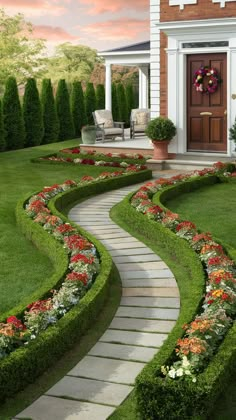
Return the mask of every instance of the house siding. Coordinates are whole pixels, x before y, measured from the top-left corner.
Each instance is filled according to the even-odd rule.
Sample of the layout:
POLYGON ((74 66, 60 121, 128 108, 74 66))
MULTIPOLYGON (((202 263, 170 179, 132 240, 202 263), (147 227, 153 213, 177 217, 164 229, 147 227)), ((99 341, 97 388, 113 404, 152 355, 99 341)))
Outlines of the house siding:
POLYGON ((160 30, 154 24, 160 21, 160 0, 150 0, 150 97, 151 115, 152 119, 160 114, 160 30))

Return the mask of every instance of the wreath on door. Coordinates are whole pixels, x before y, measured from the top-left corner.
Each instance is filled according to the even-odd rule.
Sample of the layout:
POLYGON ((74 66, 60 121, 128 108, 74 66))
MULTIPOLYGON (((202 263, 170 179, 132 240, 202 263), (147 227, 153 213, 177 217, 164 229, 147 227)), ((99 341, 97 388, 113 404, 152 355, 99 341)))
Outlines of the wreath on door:
POLYGON ((213 93, 217 90, 218 86, 221 81, 220 77, 216 69, 208 67, 209 66, 201 66, 194 74, 194 78, 193 85, 194 85, 197 92, 206 93, 213 93), (208 82, 206 86, 204 86, 203 82, 205 77, 208 77, 208 82))

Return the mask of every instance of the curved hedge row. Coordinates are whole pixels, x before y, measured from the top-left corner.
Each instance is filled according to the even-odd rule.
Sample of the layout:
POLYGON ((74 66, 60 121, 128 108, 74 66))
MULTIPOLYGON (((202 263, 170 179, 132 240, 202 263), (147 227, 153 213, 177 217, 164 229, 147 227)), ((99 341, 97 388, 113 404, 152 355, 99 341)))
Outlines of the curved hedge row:
MULTIPOLYGON (((201 271, 201 281, 194 275, 189 277, 194 283, 191 290, 189 279, 185 282, 177 277, 181 296, 181 311, 178 322, 159 352, 154 358, 144 369, 136 380, 136 393, 139 411, 144 419, 169 419, 206 418, 219 394, 226 385, 236 366, 236 324, 229 330, 217 353, 203 372, 198 375, 197 383, 181 380, 166 380, 161 374, 161 366, 171 364, 176 341, 183 335, 182 325, 190 322, 196 314, 202 299, 202 289, 204 278, 203 271, 199 266, 200 259, 196 263, 196 254, 192 251, 187 242, 180 239, 168 229, 137 212, 129 204, 127 199, 119 208, 119 216, 124 224, 127 219, 132 217, 132 229, 143 236, 148 244, 162 246, 179 261, 186 268, 187 263, 191 273, 194 265, 197 269, 199 277, 201 271), (192 253, 192 260, 186 261, 185 251, 192 253), (190 307, 186 306, 189 302, 190 307), (192 314, 189 313, 192 308, 192 314)), ((196 179, 170 187, 161 192, 155 202, 162 205, 162 200, 166 201, 169 192, 172 197, 180 192, 196 189, 203 184, 213 184, 220 180, 215 175, 206 178, 196 179)))
MULTIPOLYGON (((100 254, 100 271, 93 286, 83 298, 78 305, 73 307, 66 315, 42 333, 26 347, 21 347, 0 361, 0 400, 13 395, 27 384, 31 382, 46 369, 70 347, 86 330, 95 319, 103 305, 108 293, 110 281, 118 274, 110 256, 102 244, 90 235, 83 231, 83 235, 92 240, 100 254)), ((27 216, 23 207, 26 201, 25 199, 19 202, 16 209, 17 221, 23 232, 41 250, 48 253, 56 268, 54 275, 47 280, 41 288, 27 299, 38 299, 47 296, 48 291, 60 283, 68 265, 68 258, 62 246, 27 216)), ((55 198, 51 206, 63 211, 66 205, 87 197, 92 194, 102 192, 143 181, 151 177, 151 171, 144 171, 121 176, 88 184, 83 187, 79 187, 61 194, 55 198)), ((24 312, 27 301, 15 308, 14 315, 24 312)), ((58 213, 62 219, 66 221, 66 217, 58 213)))

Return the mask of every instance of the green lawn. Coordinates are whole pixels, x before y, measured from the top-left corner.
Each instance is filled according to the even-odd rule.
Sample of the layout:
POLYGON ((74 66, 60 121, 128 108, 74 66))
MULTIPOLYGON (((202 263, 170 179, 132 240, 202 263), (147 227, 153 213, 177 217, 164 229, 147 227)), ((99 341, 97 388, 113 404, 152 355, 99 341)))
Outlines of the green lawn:
MULTIPOLYGON (((229 245, 236 249, 236 183, 223 183, 201 188, 194 192, 181 195, 165 203, 166 207, 179 214, 181 218, 193 221, 199 230, 211 232, 217 238, 223 241, 224 244, 229 245)), ((211 415, 209 420, 232 420, 236 418, 236 384, 234 379, 225 391, 216 404, 217 408, 211 415)))
POLYGON ((0 278, 0 315, 9 310, 19 303, 24 298, 30 295, 45 280, 43 279, 53 272, 53 267, 47 256, 43 255, 27 240, 24 237, 17 227, 15 219, 15 210, 16 204, 19 198, 28 193, 30 194, 43 188, 44 186, 62 182, 67 179, 77 179, 86 174, 97 176, 104 171, 114 171, 114 168, 108 168, 88 166, 76 166, 63 164, 31 163, 30 159, 55 152, 66 147, 78 146, 78 140, 73 140, 69 141, 9 152, 0 153, 0 197, 1 201, 0 208, 0 259, 1 263, 0 278))

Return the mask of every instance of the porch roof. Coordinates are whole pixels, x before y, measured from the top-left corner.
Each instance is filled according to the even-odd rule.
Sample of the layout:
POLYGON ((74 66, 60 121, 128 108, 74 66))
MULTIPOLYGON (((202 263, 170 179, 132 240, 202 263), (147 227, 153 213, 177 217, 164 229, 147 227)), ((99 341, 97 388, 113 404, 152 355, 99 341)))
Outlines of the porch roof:
POLYGON ((100 52, 97 54, 105 59, 106 64, 113 64, 131 66, 141 66, 144 64, 150 64, 150 41, 145 41, 143 42, 128 45, 110 50, 100 52))

